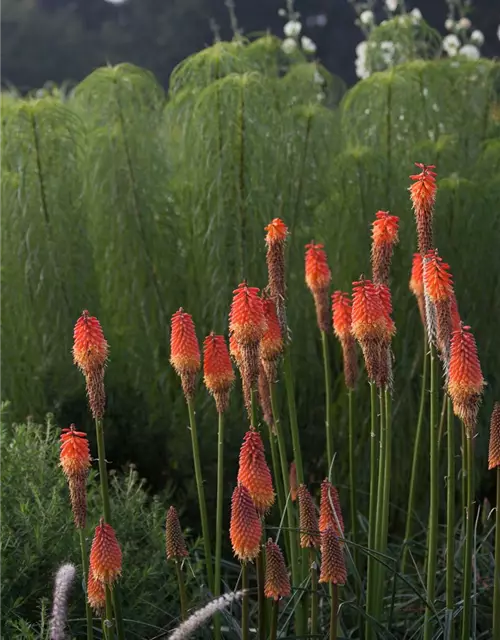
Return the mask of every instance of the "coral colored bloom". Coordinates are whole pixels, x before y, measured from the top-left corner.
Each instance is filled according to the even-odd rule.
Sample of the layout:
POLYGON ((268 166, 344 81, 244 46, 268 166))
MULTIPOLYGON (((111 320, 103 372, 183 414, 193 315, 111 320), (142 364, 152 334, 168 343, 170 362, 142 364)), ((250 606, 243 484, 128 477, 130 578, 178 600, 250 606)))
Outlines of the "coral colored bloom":
POLYGON ((380 339, 385 335, 386 329, 386 321, 380 297, 377 289, 369 279, 363 279, 353 283, 352 325, 352 332, 355 338, 360 342, 366 339, 380 339))
POLYGON ((449 271, 450 267, 447 263, 443 262, 442 258, 438 255, 437 250, 432 250, 426 254, 423 265, 425 292, 431 301, 435 303, 441 301, 450 300, 453 292, 452 276, 449 271))
POLYGON ((469 434, 474 431, 481 397, 485 383, 482 373, 474 337, 470 331, 470 327, 462 325, 459 329, 452 334, 449 366, 448 385, 448 392, 452 401, 455 414, 464 422, 469 434))
POLYGON ((290 497, 293 503, 297 498, 298 489, 297 480, 297 476, 296 465, 295 461, 290 462, 289 475, 290 497))
POLYGON ((267 327, 264 311, 263 301, 259 296, 259 289, 255 287, 250 287, 245 283, 241 283, 236 290, 233 291, 233 300, 230 313, 230 331, 235 337, 240 347, 250 343, 258 343, 264 335, 267 327))
POLYGON ((276 381, 278 361, 283 349, 283 341, 281 328, 274 301, 268 298, 263 299, 264 310, 267 326, 266 331, 260 342, 260 357, 268 380, 272 383, 276 381))
POLYGON ((239 462, 238 482, 245 486, 251 497, 257 510, 261 514, 265 513, 273 504, 275 497, 270 470, 266 462, 265 457, 264 447, 259 433, 255 431, 248 431, 245 435, 243 443, 240 451, 239 462))
POLYGON ((238 367, 241 367, 242 361, 242 357, 241 350, 234 334, 229 336, 229 347, 230 355, 236 363, 238 367))
POLYGON ((500 402, 496 402, 491 416, 490 427, 489 452, 488 453, 488 469, 491 470, 497 467, 500 467, 500 402))
POLYGON ((87 599, 89 604, 97 615, 101 615, 104 611, 105 607, 105 587, 103 583, 95 578, 91 566, 88 573, 87 590, 87 599))
POLYGON ((181 560, 183 558, 188 556, 188 552, 186 548, 184 538, 178 516, 175 507, 171 506, 167 512, 166 523, 166 551, 167 559, 181 560))
POLYGON ((185 396, 188 401, 194 396, 196 379, 196 375, 201 366, 201 361, 199 345, 196 336, 194 324, 191 315, 185 312, 181 307, 178 311, 173 314, 171 321, 171 354, 170 361, 176 372, 181 378, 182 387, 185 396))
POLYGON ((335 291, 332 297, 333 327, 335 334, 340 341, 348 339, 352 334, 351 330, 352 326, 352 306, 349 294, 341 291, 335 291))
POLYGON ((256 558, 260 551, 260 542, 262 534, 262 528, 260 520, 249 492, 243 485, 239 484, 233 491, 231 507, 230 538, 234 554, 242 561, 250 561, 256 558))
POLYGON ((339 494, 337 490, 327 478, 322 482, 321 489, 320 508, 319 529, 322 534, 328 527, 332 527, 339 537, 343 537, 344 533, 344 524, 340 504, 339 494))
POLYGON ((413 258, 412 267, 410 280, 409 287, 413 294, 417 297, 424 294, 423 264, 423 259, 421 253, 414 253, 413 258))
POLYGON ((433 212, 437 188, 436 183, 436 174, 433 170, 436 166, 417 163, 415 165, 422 169, 420 174, 411 175, 409 178, 415 181, 409 188, 411 199, 416 220, 419 250, 422 255, 424 255, 433 248, 433 231, 432 224, 433 212))
POLYGON ((278 600, 283 597, 289 596, 291 592, 290 581, 282 553, 278 545, 270 538, 266 545, 266 565, 264 593, 266 597, 278 600))
POLYGON ((461 320, 460 316, 457 302, 456 297, 454 292, 452 292, 450 303, 451 327, 451 332, 455 331, 460 328, 461 324, 461 320))
POLYGON ((275 218, 269 225, 265 227, 265 231, 267 231, 266 239, 266 243, 268 246, 277 243, 283 243, 286 239, 288 234, 288 230, 286 224, 279 218, 275 218))
POLYGON ((319 583, 345 584, 347 580, 347 572, 343 555, 339 539, 334 528, 330 526, 322 532, 321 539, 321 565, 319 583))
POLYGON ((224 412, 227 408, 229 400, 229 393, 232 385, 235 379, 235 375, 233 370, 229 353, 223 336, 216 335, 212 332, 204 341, 204 381, 207 388, 215 399, 217 410, 220 413, 224 412))
POLYGON ((266 238, 267 250, 266 259, 268 271, 269 290, 271 297, 275 303, 282 336, 286 336, 287 328, 285 299, 286 301, 285 266, 285 245, 288 232, 287 228, 283 221, 276 217, 266 228, 267 234, 266 238))
POLYGON ((81 316, 76 323, 74 330, 74 337, 73 354, 74 362, 80 369, 85 374, 104 368, 108 355, 108 344, 105 339, 101 326, 97 318, 90 316, 88 311, 84 310, 81 316))
POLYGON ((305 264, 305 271, 306 283, 312 293, 329 287, 331 280, 331 272, 328 266, 327 259, 323 244, 316 244, 312 243, 306 245, 305 264))
POLYGON ((301 548, 316 547, 320 547, 320 535, 318 521, 316 513, 316 509, 311 496, 306 486, 303 483, 298 490, 299 510, 300 542, 301 548))
POLYGON ((393 248, 398 241, 398 230, 399 218, 385 211, 378 211, 372 229, 372 248, 371 253, 373 280, 375 284, 388 284, 390 267, 392 258, 393 248))
POLYGON ((117 577, 121 574, 122 566, 122 553, 113 528, 101 518, 100 524, 96 528, 90 554, 90 567, 96 579, 111 587, 117 577))
POLYGON ((60 437, 61 442, 60 457, 60 464, 64 473, 68 478, 74 475, 81 474, 83 471, 86 475, 91 465, 91 458, 88 440, 85 432, 77 431, 73 423, 69 428, 64 428, 60 437))

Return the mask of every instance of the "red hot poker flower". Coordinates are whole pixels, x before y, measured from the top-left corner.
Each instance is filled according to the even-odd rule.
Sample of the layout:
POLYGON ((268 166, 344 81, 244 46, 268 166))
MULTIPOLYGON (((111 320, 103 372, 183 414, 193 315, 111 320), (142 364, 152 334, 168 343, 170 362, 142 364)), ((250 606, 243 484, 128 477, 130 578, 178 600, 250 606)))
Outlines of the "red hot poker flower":
POLYGON ((89 445, 85 432, 77 431, 73 423, 69 428, 62 429, 61 437, 60 464, 66 477, 71 478, 69 477, 83 473, 87 474, 91 464, 91 459, 89 445))
POLYGON ((302 548, 315 547, 320 547, 320 535, 318 522, 316 513, 316 509, 311 496, 306 486, 303 484, 298 488, 299 510, 300 536, 300 544, 302 548))
MULTIPOLYGON (((353 283, 352 330, 353 335, 358 341, 362 349, 366 365, 367 373, 370 380, 378 383, 380 375, 382 345, 390 338, 389 325, 387 317, 387 309, 383 305, 384 298, 380 296, 379 289, 369 280, 362 280, 353 283)), ((383 371, 388 367, 384 364, 383 371)))
POLYGON ((416 163, 416 166, 422 169, 420 174, 411 175, 409 178, 415 181, 409 188, 411 199, 416 220, 419 250, 422 255, 425 255, 429 250, 433 248, 433 236, 432 219, 437 187, 436 180, 435 166, 416 163))
POLYGON ((283 597, 287 597, 291 594, 290 581, 282 553, 278 545, 270 538, 266 545, 266 566, 264 591, 265 597, 274 599, 276 601, 283 597))
POLYGON ((266 244, 269 246, 276 243, 282 243, 286 240, 288 233, 288 229, 285 223, 279 218, 274 218, 269 225, 265 227, 265 231, 267 231, 266 240, 266 244))
POLYGON ((428 304, 426 316, 428 320, 428 327, 429 336, 436 341, 438 348, 447 368, 450 354, 450 344, 452 325, 451 307, 454 296, 452 278, 448 264, 444 262, 435 249, 425 256, 423 263, 425 295, 427 296, 428 304))
POLYGON ((277 217, 264 229, 268 232, 266 237, 267 251, 266 259, 268 270, 269 289, 271 297, 275 303, 281 331, 281 335, 285 336, 287 331, 285 299, 286 299, 285 270, 285 246, 288 230, 284 222, 277 217))
POLYGON ((274 302, 268 298, 263 299, 264 310, 267 326, 266 331, 260 342, 260 354, 262 363, 268 380, 272 383, 276 382, 277 366, 278 361, 283 349, 283 342, 280 324, 274 302))
POLYGON ((121 574, 122 566, 122 553, 113 528, 101 518, 100 524, 96 528, 90 554, 90 567, 96 579, 111 587, 117 578, 121 574))
POLYGON ((321 550, 322 554, 320 575, 319 582, 322 583, 344 584, 347 580, 347 573, 340 542, 336 533, 332 527, 328 527, 321 535, 321 550))
POLYGON ((167 512, 166 523, 166 551, 167 559, 180 560, 188 555, 178 515, 175 507, 171 506, 167 512))
POLYGON ((259 433, 255 431, 247 431, 240 451, 239 462, 238 482, 245 486, 248 491, 259 514, 265 514, 273 504, 275 497, 272 481, 271 473, 265 459, 264 447, 259 433))
POLYGON ((339 537, 343 537, 344 533, 344 524, 340 504, 339 494, 337 490, 327 478, 322 483, 321 487, 320 510, 319 529, 322 534, 328 527, 332 527, 339 537))
POLYGON ((340 341, 345 340, 352 336, 352 307, 349 294, 341 291, 335 291, 332 297, 333 327, 335 334, 340 341))
POLYGON ((97 615, 101 615, 104 611, 105 607, 105 587, 103 583, 95 578, 91 566, 88 573, 87 590, 87 596, 88 602, 97 615))
POLYGON ((196 373, 200 370, 201 364, 200 350, 196 336, 194 324, 191 315, 185 312, 181 307, 177 312, 173 314, 171 322, 171 354, 170 361, 175 370, 180 377, 185 397, 188 400, 192 399, 195 391, 196 373))
POLYGON ((230 313, 230 331, 237 341, 240 347, 247 344, 258 343, 264 335, 267 327, 264 312, 264 308, 262 300, 259 296, 259 289, 255 287, 250 287, 245 283, 241 283, 233 293, 234 295, 230 313))
POLYGON ((409 288, 416 297, 422 322, 425 328, 427 325, 425 311, 424 284, 423 271, 423 261, 421 253, 415 253, 413 256, 411 275, 409 284, 409 288))
POLYGON ((394 245, 398 242, 398 232, 399 218, 385 211, 378 211, 376 214, 376 219, 373 224, 372 237, 372 254, 371 252, 372 264, 373 280, 375 284, 388 284, 390 267, 394 245))
POLYGON ((249 492, 243 485, 239 484, 234 490, 232 498, 230 529, 230 537, 234 554, 242 561, 250 561, 254 559, 258 556, 260 549, 260 542, 262 534, 262 528, 260 520, 249 492))
POLYGON ((85 375, 100 370, 104 369, 108 356, 108 344, 105 339, 101 326, 97 318, 90 316, 88 311, 84 310, 81 316, 78 320, 74 328, 74 337, 73 354, 74 362, 85 375))
POLYGON ((474 337, 470 331, 470 327, 462 325, 459 330, 452 332, 448 381, 448 392, 452 401, 454 412, 463 422, 467 430, 469 436, 474 433, 480 401, 485 383, 482 373, 474 337))
POLYGON ((227 408, 229 400, 229 393, 235 377, 226 343, 223 336, 216 335, 212 332, 204 341, 204 381, 207 388, 214 397, 218 413, 223 413, 227 408))
POLYGON ((426 254, 423 269, 424 273, 425 293, 429 296, 430 300, 434 303, 450 299, 453 293, 452 275, 448 272, 450 268, 448 264, 444 262, 437 252, 437 250, 431 250, 426 254))
POLYGON ((500 402, 496 402, 491 416, 490 427, 489 449, 488 456, 488 469, 491 470, 500 466, 500 402))
POLYGON ((306 283, 312 293, 314 298, 318 325, 321 331, 327 332, 330 326, 329 309, 328 290, 331 280, 331 272, 328 266, 326 254, 322 244, 317 244, 311 243, 306 245, 305 264, 305 275, 306 283))

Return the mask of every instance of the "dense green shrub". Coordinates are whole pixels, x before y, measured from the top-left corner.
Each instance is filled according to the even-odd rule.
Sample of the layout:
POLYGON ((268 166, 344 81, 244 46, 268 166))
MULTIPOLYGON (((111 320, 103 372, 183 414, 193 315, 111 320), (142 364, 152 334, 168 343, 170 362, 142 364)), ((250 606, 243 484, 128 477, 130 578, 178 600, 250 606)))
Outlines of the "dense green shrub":
MULTIPOLYGON (((31 422, 24 424, 3 424, 1 428, 2 446, 1 480, 2 484, 2 530, 1 543, 2 577, 1 603, 2 609, 2 638, 29 637, 22 632, 28 623, 36 624, 40 617, 39 609, 50 608, 53 577, 59 565, 68 561, 77 565, 79 578, 73 592, 70 616, 73 637, 81 637, 84 629, 84 595, 82 591, 79 538, 73 523, 66 481, 58 464, 60 431, 49 417, 45 427, 31 422)), ((125 474, 115 474, 111 483, 111 495, 114 524, 123 552, 122 597, 130 624, 130 633, 141 637, 145 634, 151 635, 170 625, 177 615, 176 574, 166 561, 164 543, 164 518, 168 505, 166 491, 162 498, 149 496, 136 472, 132 468, 125 474)), ((89 550, 94 526, 98 523, 101 501, 94 472, 89 481, 89 509, 87 535, 89 550)), ((186 572, 190 585, 196 584, 198 567, 196 560, 198 544, 193 540, 191 557, 193 569, 186 572)))

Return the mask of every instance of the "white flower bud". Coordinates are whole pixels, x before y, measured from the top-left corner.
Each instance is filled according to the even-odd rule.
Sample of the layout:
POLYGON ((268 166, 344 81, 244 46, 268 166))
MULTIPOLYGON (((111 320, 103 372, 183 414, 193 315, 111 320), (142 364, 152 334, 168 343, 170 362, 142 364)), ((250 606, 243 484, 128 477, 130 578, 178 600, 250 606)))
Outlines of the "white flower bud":
POLYGON ((282 43, 281 47, 284 53, 289 54, 293 53, 297 48, 297 41, 293 38, 286 38, 282 43))
POLYGON ((399 4, 399 0, 385 0, 385 4, 387 9, 391 12, 393 12, 397 10, 399 4))
POLYGON ((449 18, 445 22, 445 28, 449 31, 453 31, 455 27, 455 21, 449 18))
POLYGON ((302 29, 302 25, 299 21, 295 20, 291 20, 284 25, 284 34, 289 38, 298 37, 302 29))
POLYGON ((471 34, 471 42, 476 45, 481 47, 484 43, 485 39, 483 33, 479 30, 473 30, 471 34))
POLYGON ((472 60, 476 60, 480 58, 480 51, 475 45, 471 44, 466 44, 460 48, 458 53, 463 56, 467 58, 472 60))
POLYGON ((442 44, 443 48, 449 56, 456 55, 460 46, 460 41, 458 37, 454 34, 448 34, 443 40, 442 44))
POLYGON ((417 8, 414 8, 410 13, 410 15, 414 24, 418 24, 422 19, 422 15, 421 11, 417 8))
POLYGON ((472 23, 471 22, 468 18, 464 17, 458 21, 458 25, 459 29, 461 29, 466 30, 470 28, 472 23))
POLYGON ((366 26, 373 24, 374 20, 374 16, 373 12, 369 10, 365 10, 360 14, 359 18, 361 23, 366 26))
POLYGON ((309 53, 312 54, 316 52, 317 48, 317 46, 312 39, 306 36, 302 36, 301 41, 302 49, 303 49, 305 53, 309 53))

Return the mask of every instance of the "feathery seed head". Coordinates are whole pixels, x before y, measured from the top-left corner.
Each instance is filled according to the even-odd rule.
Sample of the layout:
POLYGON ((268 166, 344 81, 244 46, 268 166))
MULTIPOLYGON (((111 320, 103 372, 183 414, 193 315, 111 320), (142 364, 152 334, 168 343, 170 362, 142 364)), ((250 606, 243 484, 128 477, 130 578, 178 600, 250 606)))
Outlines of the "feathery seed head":
POLYGON ((250 561, 256 558, 260 551, 260 541, 262 534, 262 525, 254 504, 247 488, 239 483, 234 490, 232 497, 231 510, 230 533, 230 538, 234 554, 242 561, 250 561))
POLYGON ((275 497, 270 470, 266 462, 263 443, 260 434, 256 431, 249 430, 245 435, 243 443, 240 451, 239 462, 238 482, 245 486, 248 491, 259 514, 265 514, 273 504, 275 497))
POLYGON ((265 231, 267 231, 266 242, 268 246, 277 243, 284 243, 287 237, 288 233, 288 229, 285 223, 279 218, 274 218, 269 225, 265 227, 265 231))
POLYGON ((371 258, 372 264, 373 280, 375 284, 388 284, 390 268, 392 258, 393 248, 398 241, 398 230, 399 218, 385 211, 380 211, 376 213, 376 219, 373 224, 371 258))
POLYGON ((233 299, 230 312, 230 333, 235 336, 240 348, 245 345, 251 343, 258 343, 264 335, 267 327, 264 312, 264 308, 262 300, 259 296, 259 289, 255 287, 250 287, 243 281, 233 293, 233 299))
POLYGON ((278 545, 270 538, 266 544, 266 564, 264 594, 266 598, 271 598, 277 601, 281 598, 289 596, 291 592, 290 581, 282 553, 278 545))
POLYGON ((217 411, 220 413, 224 412, 227 408, 229 400, 229 393, 235 377, 226 343, 223 336, 215 335, 213 332, 204 339, 204 381, 208 390, 214 397, 216 403, 217 411))
POLYGON ((452 333, 448 381, 448 392, 452 401, 454 412, 463 422, 467 429, 469 435, 474 433, 481 396, 485 385, 478 356, 476 343, 473 335, 470 331, 470 327, 462 324, 460 328, 452 333))
POLYGON ((77 431, 75 425, 71 424, 69 428, 64 428, 60 437, 60 464, 66 477, 68 478, 74 475, 80 475, 83 471, 86 475, 91 465, 91 460, 88 440, 85 432, 77 431))
POLYGON ((121 574, 122 566, 122 553, 113 528, 101 518, 100 524, 96 527, 90 554, 90 566, 96 579, 111 587, 117 578, 121 574))
POLYGON ((335 334, 340 341, 348 339, 352 334, 351 330, 352 326, 352 306, 349 294, 341 291, 335 291, 332 297, 333 327, 335 334))
POLYGON ((87 588, 87 599, 89 604, 97 615, 102 615, 105 609, 105 587, 104 583, 96 579, 94 575, 91 566, 88 573, 87 588))
POLYGON ((67 638, 65 631, 67 621, 68 605, 71 588, 76 574, 76 570, 74 565, 69 563, 60 566, 56 574, 53 596, 52 614, 50 621, 50 636, 51 640, 64 640, 67 638))
POLYGON ((340 543, 336 532, 334 528, 330 526, 321 533, 321 565, 319 583, 345 584, 347 580, 347 571, 340 543))
POLYGON ((491 470, 500 466, 500 402, 496 402, 491 416, 490 427, 489 449, 488 456, 488 469, 491 470))
POLYGON ((425 292, 433 303, 446 300, 450 300, 453 290, 452 277, 449 271, 450 267, 447 263, 443 262, 442 258, 438 255, 437 248, 428 252, 425 257, 423 263, 424 282, 425 286, 425 292))
POLYGON ((300 544, 302 548, 315 547, 319 547, 321 542, 318 522, 316 513, 316 509, 311 496, 306 486, 303 484, 298 488, 300 539, 300 544))
POLYGON ((433 212, 437 188, 436 183, 435 165, 425 165, 421 163, 414 163, 422 170, 420 174, 411 175, 409 178, 415 181, 409 188, 413 208, 416 220, 419 251, 424 256, 433 246, 433 231, 432 224, 433 212))
POLYGON ((290 497, 293 503, 296 501, 297 497, 298 490, 297 477, 296 465, 295 461, 290 462, 289 475, 290 497))
POLYGON ((332 484, 327 478, 322 482, 321 489, 320 508, 319 529, 322 534, 328 527, 332 527, 337 536, 343 537, 344 533, 344 525, 339 496, 337 489, 332 484))
POLYGON ((85 376, 90 372, 104 369, 108 356, 108 344, 105 339, 101 326, 97 318, 90 316, 88 311, 84 310, 76 323, 74 330, 74 337, 73 354, 74 362, 85 376))
POLYGON ((188 552, 186 548, 184 538, 178 516, 177 512, 174 506, 171 506, 167 512, 166 523, 166 551, 167 559, 180 560, 183 558, 188 556, 188 552))

